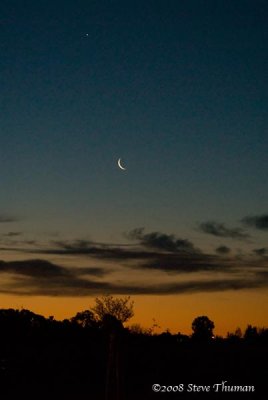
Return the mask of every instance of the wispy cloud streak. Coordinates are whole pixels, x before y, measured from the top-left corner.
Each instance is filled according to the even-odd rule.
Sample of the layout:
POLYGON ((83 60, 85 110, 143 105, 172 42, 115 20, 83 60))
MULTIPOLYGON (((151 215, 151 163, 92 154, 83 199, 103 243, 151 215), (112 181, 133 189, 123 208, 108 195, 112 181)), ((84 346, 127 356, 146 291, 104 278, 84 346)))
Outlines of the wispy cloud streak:
POLYGON ((208 221, 199 224, 199 230, 205 233, 215 236, 219 237, 236 239, 243 240, 247 239, 251 236, 243 230, 244 229, 238 227, 234 228, 226 228, 225 224, 214 221, 208 221))

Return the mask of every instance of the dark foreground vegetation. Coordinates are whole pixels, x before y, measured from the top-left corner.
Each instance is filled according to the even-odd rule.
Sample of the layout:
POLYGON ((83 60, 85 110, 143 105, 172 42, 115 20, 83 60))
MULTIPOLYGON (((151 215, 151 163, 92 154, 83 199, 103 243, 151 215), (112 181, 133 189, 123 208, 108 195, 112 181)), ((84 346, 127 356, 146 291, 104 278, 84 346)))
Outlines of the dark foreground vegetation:
POLYGON ((224 339, 212 337, 212 325, 207 317, 198 317, 193 324, 193 333, 190 337, 180 334, 173 335, 167 332, 157 335, 136 328, 130 329, 124 328, 121 322, 113 316, 102 316, 101 320, 95 319, 91 311, 79 313, 71 320, 57 321, 52 317, 46 318, 27 310, 1 309, 0 317, 0 398, 5 400, 22 398, 29 399, 80 399, 105 400, 189 399, 254 399, 263 400, 268 398, 268 329, 258 330, 250 325, 244 335, 237 331, 224 339), (243 392, 225 392, 220 385, 216 393, 212 386, 221 382, 226 381, 225 385, 246 388, 243 392), (153 392, 152 384, 159 384, 165 393, 153 392), (254 386, 255 391, 247 392, 249 386, 254 386))

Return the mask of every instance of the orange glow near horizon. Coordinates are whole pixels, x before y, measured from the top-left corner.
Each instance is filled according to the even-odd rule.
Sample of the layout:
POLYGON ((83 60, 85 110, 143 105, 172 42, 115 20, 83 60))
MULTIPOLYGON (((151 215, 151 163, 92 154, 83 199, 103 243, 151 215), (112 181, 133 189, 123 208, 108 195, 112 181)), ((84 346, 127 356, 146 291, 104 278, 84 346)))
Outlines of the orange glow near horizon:
MULTIPOLYGON (((260 327, 268 326, 268 293, 265 291, 257 291, 250 290, 237 292, 231 291, 220 293, 208 293, 185 295, 149 296, 130 296, 134 302, 134 317, 129 321, 128 325, 136 323, 140 324, 143 328, 150 328, 155 323, 161 327, 155 330, 157 333, 168 329, 173 333, 180 332, 186 334, 191 334, 191 325, 194 318, 201 315, 207 315, 215 324, 215 335, 226 336, 227 332, 234 332, 237 327, 240 327, 243 331, 248 324, 260 327)), ((78 312, 89 308, 94 305, 94 297, 51 297, 37 296, 33 297, 25 296, 0 295, 0 300, 1 308, 12 308, 19 309, 24 308, 47 317, 53 315, 56 319, 61 320, 65 318, 70 318, 78 312)))

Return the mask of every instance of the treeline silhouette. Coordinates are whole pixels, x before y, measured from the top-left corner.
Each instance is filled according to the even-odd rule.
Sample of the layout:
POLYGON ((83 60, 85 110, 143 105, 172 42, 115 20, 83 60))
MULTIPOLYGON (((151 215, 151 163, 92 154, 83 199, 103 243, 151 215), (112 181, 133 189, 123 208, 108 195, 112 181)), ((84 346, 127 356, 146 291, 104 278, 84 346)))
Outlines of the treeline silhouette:
MULTIPOLYGON (((152 391, 152 384, 169 385, 190 384, 211 385, 225 381, 232 385, 255 385, 255 393, 236 393, 245 399, 257 398, 259 400, 267 398, 267 391, 265 385, 268 375, 268 329, 248 325, 244 333, 239 328, 225 338, 213 336, 214 324, 207 316, 199 316, 192 322, 193 335, 187 335, 180 333, 172 334, 168 331, 157 334, 151 329, 144 329, 138 325, 124 327, 121 319, 103 311, 101 318, 96 318, 96 311, 88 310, 78 313, 72 318, 59 321, 52 316, 47 318, 27 310, 0 309, 0 398, 9 399, 23 397, 39 399, 43 398, 76 399, 84 397, 96 400, 119 400, 154 399, 166 396, 178 397, 178 393, 156 393, 152 391)), ((180 398, 228 398, 228 393, 180 393, 180 398)), ((126 320, 134 314, 130 312, 126 320)))

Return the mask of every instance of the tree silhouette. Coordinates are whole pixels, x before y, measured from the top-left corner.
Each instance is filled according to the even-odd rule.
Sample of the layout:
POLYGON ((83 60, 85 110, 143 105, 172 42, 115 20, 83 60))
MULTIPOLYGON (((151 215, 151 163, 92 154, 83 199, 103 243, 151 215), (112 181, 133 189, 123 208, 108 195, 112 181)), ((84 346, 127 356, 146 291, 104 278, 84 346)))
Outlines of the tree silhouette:
POLYGON ((124 353, 122 346, 122 337, 124 330, 123 323, 130 319, 134 315, 133 308, 133 301, 130 301, 130 297, 120 298, 115 298, 111 295, 106 295, 95 299, 95 306, 91 309, 97 320, 98 320, 107 339, 107 356, 106 373, 105 396, 105 400, 121 400, 123 397, 123 371, 124 369, 122 357, 124 353))
POLYGON ((192 329, 193 331, 192 338, 201 341, 207 341, 212 339, 213 337, 213 330, 215 327, 214 322, 210 320, 207 316, 200 316, 196 318, 195 318, 192 323, 192 329))
POLYGON ((93 328, 98 326, 98 322, 93 312, 89 310, 85 310, 81 312, 79 312, 73 317, 72 317, 70 321, 79 325, 84 328, 93 328))
POLYGON ((214 377, 225 375, 227 367, 230 381, 241 382, 249 376, 256 388, 258 399, 265 399, 261 395, 266 393, 268 342, 268 328, 249 325, 243 334, 239 328, 225 338, 212 340, 214 324, 207 316, 199 316, 192 321, 193 335, 188 336, 181 333, 173 334, 165 331, 160 334, 136 325, 125 328, 119 319, 124 320, 133 313, 133 303, 128 298, 122 299, 110 296, 108 302, 107 297, 98 299, 97 305, 103 305, 99 316, 90 309, 79 312, 72 318, 59 321, 51 317, 44 317, 28 310, 0 309, 0 369, 1 397, 10 399, 29 396, 29 393, 40 393, 42 398, 50 398, 53 392, 55 398, 81 398, 88 397, 89 387, 92 400, 123 400, 150 399, 148 381, 160 382, 168 377, 172 381, 176 381, 178 374, 186 380, 188 376, 197 376, 205 381, 210 374, 214 377), (119 314, 119 310, 124 311, 126 306, 128 313, 119 314), (117 317, 111 314, 116 309, 117 317), (159 362, 160 358, 166 362, 159 362))
POLYGON ((244 339, 248 341, 254 341, 258 339, 258 332, 257 327, 253 326, 249 324, 246 329, 244 335, 244 339))
POLYGON ((122 298, 115 298, 111 295, 103 295, 105 296, 95 298, 95 306, 91 310, 94 314, 97 320, 102 322, 104 317, 107 315, 113 316, 114 317, 123 324, 124 323, 133 317, 134 313, 133 308, 134 302, 130 300, 130 296, 122 298))

